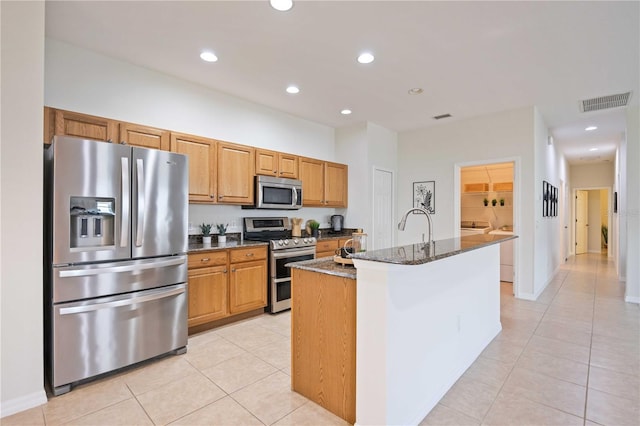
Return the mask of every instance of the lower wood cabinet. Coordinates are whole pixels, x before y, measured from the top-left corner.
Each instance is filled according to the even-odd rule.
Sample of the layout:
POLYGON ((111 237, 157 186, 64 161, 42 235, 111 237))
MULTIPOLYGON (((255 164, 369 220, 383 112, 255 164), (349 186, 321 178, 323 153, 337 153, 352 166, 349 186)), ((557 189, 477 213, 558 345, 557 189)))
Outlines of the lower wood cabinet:
POLYGON ((326 257, 335 255, 336 250, 339 248, 339 241, 335 239, 331 239, 327 240, 318 240, 316 247, 316 258, 326 257))
POLYGON ((192 327, 204 324, 234 315, 265 307, 267 303, 267 248, 259 246, 194 253, 188 255, 188 289, 189 294, 188 311, 188 326, 192 327))

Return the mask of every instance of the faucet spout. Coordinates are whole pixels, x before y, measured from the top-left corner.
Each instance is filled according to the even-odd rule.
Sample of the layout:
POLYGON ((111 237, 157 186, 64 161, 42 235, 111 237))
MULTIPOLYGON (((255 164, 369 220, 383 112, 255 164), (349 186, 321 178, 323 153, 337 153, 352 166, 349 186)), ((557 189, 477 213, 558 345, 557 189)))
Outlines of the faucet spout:
MULTIPOLYGON (((398 225, 398 229, 401 231, 404 231, 406 224, 407 219, 409 214, 413 212, 421 213, 425 215, 427 219, 428 229, 428 243, 431 244, 433 240, 432 225, 432 220, 429 212, 425 209, 416 207, 409 210, 404 214, 401 220, 398 225)), ((423 236, 423 243, 424 241, 424 234, 423 236)))

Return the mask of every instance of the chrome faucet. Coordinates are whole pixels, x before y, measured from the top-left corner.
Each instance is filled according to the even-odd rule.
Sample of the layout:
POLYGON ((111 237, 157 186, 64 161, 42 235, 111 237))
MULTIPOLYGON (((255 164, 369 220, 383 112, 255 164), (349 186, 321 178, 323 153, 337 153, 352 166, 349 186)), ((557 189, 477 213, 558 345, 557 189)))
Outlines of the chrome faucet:
MULTIPOLYGON (((423 214, 427 217, 428 227, 428 243, 429 247, 431 247, 433 240, 432 225, 432 221, 431 217, 429 213, 426 209, 422 208, 412 208, 405 213, 402 218, 398 225, 398 229, 402 232, 405 228, 407 219, 409 214, 413 212, 418 212, 423 214)), ((424 242, 424 233, 422 236, 423 244, 424 242)))

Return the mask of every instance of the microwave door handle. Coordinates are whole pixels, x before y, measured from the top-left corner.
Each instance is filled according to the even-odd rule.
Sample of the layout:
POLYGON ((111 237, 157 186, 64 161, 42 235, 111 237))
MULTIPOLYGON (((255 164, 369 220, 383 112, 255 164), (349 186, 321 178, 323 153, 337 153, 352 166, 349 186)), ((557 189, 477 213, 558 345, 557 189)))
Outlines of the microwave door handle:
POLYGON ((144 166, 142 159, 136 159, 137 179, 137 213, 136 236, 136 246, 141 247, 143 242, 144 226, 145 198, 144 166))
POLYGON ((295 186, 294 186, 290 189, 292 189, 293 199, 293 204, 294 208, 296 205, 297 207, 298 201, 297 191, 295 186))
POLYGON ((122 213, 121 218, 120 247, 125 247, 129 244, 128 240, 129 236, 128 233, 130 218, 130 192, 129 169, 129 162, 127 157, 121 157, 121 209, 122 213))

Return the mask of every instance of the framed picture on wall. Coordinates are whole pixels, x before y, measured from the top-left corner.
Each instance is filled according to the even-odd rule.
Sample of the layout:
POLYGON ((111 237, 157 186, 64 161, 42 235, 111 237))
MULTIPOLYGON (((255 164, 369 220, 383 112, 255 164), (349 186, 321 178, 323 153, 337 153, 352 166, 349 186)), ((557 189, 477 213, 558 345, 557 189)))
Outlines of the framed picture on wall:
POLYGON ((550 186, 548 182, 544 181, 543 182, 542 202, 543 212, 543 217, 547 217, 549 214, 550 191, 550 186))
MULTIPOLYGON (((413 208, 422 208, 431 214, 435 214, 435 181, 424 181, 420 182, 413 182, 413 208)), ((415 215, 420 213, 414 212, 415 215)))
POLYGON ((615 192, 614 193, 613 208, 613 212, 616 213, 617 213, 618 207, 618 200, 617 191, 615 192))

